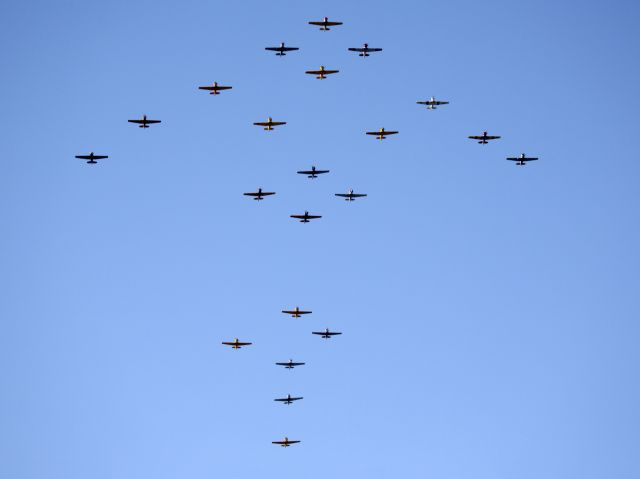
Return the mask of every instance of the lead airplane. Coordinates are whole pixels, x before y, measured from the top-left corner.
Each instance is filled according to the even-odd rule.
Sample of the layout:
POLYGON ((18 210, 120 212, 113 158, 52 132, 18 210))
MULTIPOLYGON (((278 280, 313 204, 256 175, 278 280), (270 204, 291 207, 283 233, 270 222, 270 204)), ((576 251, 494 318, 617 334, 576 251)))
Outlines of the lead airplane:
POLYGON ((198 89, 202 90, 209 91, 211 95, 219 95, 221 90, 222 91, 232 89, 232 87, 230 86, 222 86, 218 85, 218 82, 214 82, 213 85, 209 86, 199 86, 198 89))
POLYGON ((437 106, 450 104, 449 103, 448 101, 441 101, 437 100, 432 96, 429 100, 423 101, 417 101, 417 104, 426 105, 428 110, 432 110, 437 109, 437 106))
POLYGON ((106 155, 96 155, 92 152, 91 151, 89 155, 76 155, 75 158, 79 159, 88 160, 87 163, 90 164, 95 164, 98 162, 95 160, 99 160, 108 158, 108 156, 106 155))
POLYGON ((323 217, 319 215, 309 215, 308 211, 305 211, 304 215, 290 215, 291 218, 299 219, 301 223, 308 223, 313 219, 318 219, 323 217))
POLYGON ((536 157, 528 157, 523 153, 518 157, 507 157, 506 159, 510 161, 515 161, 517 166, 523 166, 529 161, 534 161, 539 159, 536 157))
POLYGON ((243 193, 243 195, 253 197, 254 200, 262 200, 267 196, 274 195, 277 193, 273 192, 264 192, 263 193, 262 188, 259 188, 257 192, 251 192, 243 193))
POLYGON ((276 55, 278 56, 282 56, 286 55, 286 52, 294 51, 300 49, 297 47, 286 47, 284 42, 282 42, 279 47, 265 47, 265 50, 272 51, 277 51, 276 55))
POLYGON ((149 125, 154 124, 161 123, 161 121, 159 120, 149 120, 146 115, 143 115, 142 119, 138 120, 136 119, 132 120, 128 120, 128 122, 136 124, 138 124, 140 128, 149 128, 149 125))
POLYGON ((311 166, 311 170, 305 170, 297 171, 297 174, 301 174, 308 175, 308 178, 317 178, 317 175, 322 174, 324 174, 330 172, 330 170, 317 170, 315 166, 311 166))
POLYGON ((382 51, 382 48, 370 48, 367 43, 364 43, 363 47, 355 48, 348 48, 349 51, 358 52, 359 52, 359 56, 363 57, 367 57, 370 56, 369 53, 382 51))
POLYGON ((291 359, 287 362, 279 362, 275 363, 276 365, 283 366, 287 369, 292 369, 296 367, 297 366, 301 366, 306 364, 303 362, 295 362, 291 359))
POLYGON ((297 318, 301 317, 301 315, 311 314, 313 312, 311 311, 300 310, 298 306, 297 306, 292 310, 282 310, 281 312, 285 314, 289 314, 293 316, 291 317, 297 318))
POLYGON ((288 405, 293 403, 294 401, 301 400, 304 398, 302 397, 292 397, 289 393, 286 398, 278 398, 274 399, 274 401, 283 402, 281 403, 286 404, 288 405))
POLYGON ((473 135, 468 137, 469 139, 478 140, 479 145, 480 144, 488 144, 489 141, 499 139, 502 137, 498 136, 493 136, 489 135, 485 130, 482 135, 473 136, 473 135))
POLYGON ((387 135, 399 134, 398 133, 398 131, 387 131, 383 128, 380 128, 378 131, 366 132, 367 135, 375 135, 377 139, 381 140, 385 139, 387 135))
POLYGON ((222 342, 223 345, 227 345, 232 347, 232 349, 239 349, 244 346, 247 346, 253 344, 250 342, 241 342, 236 338, 231 342, 222 342))
POLYGON ((365 197, 368 195, 366 194, 357 194, 353 192, 353 189, 349 189, 348 193, 336 193, 335 196, 341 197, 345 198, 345 201, 349 201, 350 202, 355 200, 356 198, 365 197))
POLYGON ((335 26, 339 26, 343 24, 342 22, 329 21, 328 17, 324 17, 322 21, 309 21, 308 24, 316 26, 320 26, 320 30, 323 31, 327 31, 331 29, 329 27, 335 26))
POLYGON ((305 71, 306 74, 315 75, 317 79, 322 79, 320 80, 326 79, 326 75, 334 74, 339 72, 339 70, 327 70, 324 66, 320 66, 319 70, 311 70, 305 71))
POLYGON ((328 328, 323 332, 312 332, 312 334, 317 335, 322 335, 320 336, 325 339, 329 339, 333 336, 336 335, 340 335, 343 333, 339 332, 331 332, 328 328))
POLYGON ((265 131, 271 131, 275 128, 274 127, 282 125, 286 125, 286 122, 283 122, 273 121, 271 117, 268 117, 268 120, 265 122, 254 122, 253 124, 257 126, 262 126, 265 131))
POLYGON ((293 444, 299 443, 302 441, 296 440, 289 440, 286 436, 283 441, 272 441, 272 444, 276 444, 281 446, 284 447, 288 447, 293 444))

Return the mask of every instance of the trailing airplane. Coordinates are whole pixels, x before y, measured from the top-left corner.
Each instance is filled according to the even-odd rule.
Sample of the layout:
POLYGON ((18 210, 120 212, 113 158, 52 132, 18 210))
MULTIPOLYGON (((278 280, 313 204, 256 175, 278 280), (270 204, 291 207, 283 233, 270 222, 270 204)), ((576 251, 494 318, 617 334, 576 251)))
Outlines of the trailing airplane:
POLYGON ((353 192, 353 189, 350 189, 348 193, 345 194, 341 193, 336 193, 335 196, 341 197, 345 198, 345 201, 349 201, 349 202, 353 201, 357 198, 361 197, 365 197, 368 195, 366 194, 357 194, 353 192))
POLYGON ((138 124, 140 128, 149 128, 149 125, 154 124, 161 123, 161 121, 159 120, 149 120, 146 115, 143 115, 142 119, 138 120, 128 120, 128 122, 136 124, 138 124))
POLYGON ((299 219, 301 223, 308 223, 313 219, 318 219, 323 217, 319 215, 310 215, 306 210, 304 214, 305 215, 290 215, 291 218, 299 219))
POLYGON ((279 362, 275 363, 276 365, 283 366, 287 369, 292 369, 296 367, 297 366, 301 366, 306 364, 303 362, 295 362, 291 359, 287 362, 279 362))
POLYGON ((283 441, 272 441, 272 444, 276 444, 281 446, 284 447, 288 447, 293 444, 299 443, 302 441, 296 440, 289 440, 286 436, 283 441))
POLYGON ((329 27, 342 25, 343 23, 341 22, 329 21, 328 17, 323 17, 325 18, 321 21, 309 21, 308 24, 322 27, 318 30, 325 31, 327 31, 331 29, 329 27))
POLYGON ((275 126, 286 125, 286 122, 281 122, 273 121, 271 117, 268 117, 268 120, 265 122, 254 122, 253 124, 257 126, 262 126, 265 131, 269 131, 273 130, 275 126))
POLYGON ((262 188, 259 188, 257 192, 251 192, 243 193, 243 195, 253 197, 254 200, 263 200, 265 196, 275 195, 277 193, 273 192, 264 192, 263 193, 262 188))
POLYGON ((241 342, 236 338, 231 342, 222 342, 223 345, 227 345, 232 347, 232 349, 239 349, 244 346, 247 346, 253 344, 250 342, 241 342))
POLYGON ((284 42, 282 42, 279 47, 265 47, 265 50, 272 51, 277 51, 276 55, 278 56, 282 56, 286 55, 286 52, 294 51, 300 49, 297 47, 286 47, 284 42))
POLYGON ((502 138, 499 136, 492 136, 488 135, 486 131, 481 135, 475 136, 471 136, 467 137, 470 139, 477 140, 479 144, 487 144, 490 140, 494 140, 502 138))
POLYGON ((523 166, 529 161, 534 161, 539 159, 536 157, 528 157, 523 153, 518 157, 511 157, 505 158, 510 161, 515 161, 517 166, 523 166))
POLYGON ((324 174, 330 172, 330 170, 317 170, 315 166, 311 166, 311 170, 305 170, 297 171, 297 175, 298 174, 308 175, 308 178, 317 178, 317 175, 322 174, 324 174))
POLYGON ((218 82, 214 82, 212 86, 199 86, 198 89, 203 90, 209 91, 211 95, 219 95, 220 91, 232 89, 232 87, 230 86, 222 86, 218 85, 218 82))
POLYGON ((428 100, 424 101, 417 101, 417 104, 426 105, 428 110, 432 110, 437 109, 437 106, 450 104, 449 103, 448 101, 440 101, 436 100, 433 96, 428 100))
POLYGON ((79 159, 88 160, 87 163, 90 164, 95 164, 98 162, 95 160, 99 160, 108 158, 108 156, 106 155, 96 155, 92 152, 91 151, 89 155, 76 155, 75 158, 79 159))
POLYGON ((285 314, 289 314, 293 316, 291 317, 298 318, 302 316, 300 315, 310 314, 313 312, 311 311, 300 310, 297 306, 292 310, 282 310, 281 312, 285 314))
POLYGON ((364 47, 354 48, 348 48, 349 51, 358 52, 359 52, 359 56, 363 57, 367 57, 370 56, 369 53, 382 51, 382 48, 370 48, 366 42, 363 46, 364 47))
POLYGON ((378 138, 377 139, 381 140, 385 139, 387 135, 391 135, 396 134, 399 132, 397 131, 387 131, 383 128, 380 128, 379 131, 366 132, 367 135, 374 135, 378 138))
POLYGON ((292 397, 289 393, 286 398, 278 398, 274 399, 274 401, 283 402, 283 404, 287 404, 288 405, 293 403, 294 401, 301 400, 304 398, 302 397, 292 397))
POLYGON ((322 335, 320 336, 325 339, 329 339, 333 336, 336 335, 340 335, 343 333, 339 332, 331 332, 328 328, 323 332, 312 332, 312 334, 317 335, 322 335))
POLYGON ((317 79, 322 79, 320 80, 326 79, 326 75, 334 74, 339 72, 339 70, 326 70, 324 66, 320 66, 319 70, 311 70, 305 71, 306 74, 315 75, 317 79))

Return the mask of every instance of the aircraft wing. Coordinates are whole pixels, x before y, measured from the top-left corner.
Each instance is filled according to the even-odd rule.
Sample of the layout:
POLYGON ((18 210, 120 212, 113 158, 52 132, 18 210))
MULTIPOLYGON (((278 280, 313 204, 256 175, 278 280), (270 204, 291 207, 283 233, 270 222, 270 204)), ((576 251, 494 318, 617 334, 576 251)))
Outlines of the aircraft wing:
POLYGON ((366 49, 358 47, 359 48, 348 48, 349 51, 359 52, 363 52, 367 50, 366 49))
POLYGON ((287 365, 294 366, 298 366, 305 365, 305 363, 303 362, 297 362, 299 363, 293 362, 295 363, 286 363, 287 365))
POLYGON ((323 216, 317 215, 307 215, 306 218, 309 219, 318 219, 322 217, 323 216))
POLYGON ((487 140, 491 140, 498 139, 502 138, 499 136, 486 136, 484 137, 480 137, 485 139, 487 140))
POLYGON ((279 49, 283 51, 295 51, 300 49, 297 47, 283 47, 279 49))
POLYGON ((146 123, 149 124, 154 124, 161 123, 161 121, 159 120, 146 120, 146 123))
POLYGON ((271 126, 275 126, 284 125, 287 123, 285 122, 271 122, 271 126))
MULTIPOLYGON (((144 123, 146 122, 144 120, 137 120, 133 119, 135 120, 129 120, 127 121, 133 123, 137 124, 141 124, 144 123)), ((150 123, 152 121, 146 121, 147 122, 145 123, 150 123)))
POLYGON ((475 135, 471 136, 468 136, 469 139, 480 140, 485 139, 485 137, 484 136, 480 136, 475 135))
POLYGON ((362 197, 366 197, 368 195, 366 194, 351 194, 350 196, 354 198, 362 197))
POLYGON ((253 124, 257 126, 268 126, 271 125, 267 122, 254 122, 253 124))

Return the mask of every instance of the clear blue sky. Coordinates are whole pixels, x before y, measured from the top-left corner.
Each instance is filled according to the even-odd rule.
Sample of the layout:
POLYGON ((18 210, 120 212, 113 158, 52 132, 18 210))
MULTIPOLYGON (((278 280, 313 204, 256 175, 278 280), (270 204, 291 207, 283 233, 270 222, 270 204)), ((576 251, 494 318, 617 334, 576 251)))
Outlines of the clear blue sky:
POLYGON ((2 53, 0 172, 0 290, 0 476, 15 479, 92 479, 406 477, 437 479, 640 478, 639 295, 639 35, 640 7, 635 1, 384 1, 242 2, 142 1, 6 1, 0 6, 2 53), (305 23, 327 15, 346 24, 323 33, 305 23), (414 103, 433 95, 452 101, 446 108, 428 112, 414 103), (269 134, 251 124, 270 115, 289 124, 269 134), (281 59, 262 49, 284 41, 302 49, 281 59), (385 50, 364 60, 345 50, 365 42, 385 50), (125 121, 145 113, 164 122, 142 131, 125 121), (302 72, 321 65, 341 71, 322 83, 302 72), (351 187, 370 196, 351 205, 332 196, 351 187), (294 173, 313 164, 332 172, 312 182, 294 173), (195 87, 215 81, 235 87, 215 98, 195 87), (465 138, 485 130, 504 138, 484 147, 465 138), (72 157, 92 150, 111 157, 92 167, 72 157), (542 159, 521 169, 503 159, 524 152, 542 159), (401 133, 381 143, 363 133, 383 126, 401 133), (261 186, 278 195, 258 203, 240 195, 261 186), (324 217, 304 226, 287 216, 306 210, 324 217), (297 305, 315 311, 299 321, 278 312, 297 305), (309 333, 325 326, 345 333, 326 342, 309 333), (236 336, 255 344, 234 352, 219 344, 236 336), (306 397, 290 408, 271 401, 288 392, 306 397), (285 435, 304 442, 287 450, 270 444, 285 435), (291 358, 308 363, 289 372, 272 363, 291 358))

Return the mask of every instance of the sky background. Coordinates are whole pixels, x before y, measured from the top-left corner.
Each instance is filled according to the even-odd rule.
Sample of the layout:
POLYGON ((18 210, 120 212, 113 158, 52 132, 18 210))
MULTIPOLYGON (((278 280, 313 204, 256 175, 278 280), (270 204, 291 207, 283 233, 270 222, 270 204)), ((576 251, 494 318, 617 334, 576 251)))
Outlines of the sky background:
POLYGON ((640 478, 639 225, 639 3, 634 1, 304 1, 138 1, 4 1, 0 6, 2 53, 0 172, 0 327, 0 476, 15 479, 249 478, 414 477, 433 479, 640 478), (302 73, 321 64, 341 72, 322 82, 302 73), (144 131, 125 121, 145 113, 163 123, 144 131), (270 115, 289 124, 269 133, 251 124, 270 115), (326 33, 305 23, 327 16, 345 24, 326 33), (504 138, 483 147, 465 137, 486 130, 504 138), (364 59, 346 50, 366 42, 385 51, 364 59), (284 41, 301 50, 281 58, 263 50, 284 41), (196 88, 216 81, 234 88, 215 98, 196 88), (313 164, 332 172, 312 181, 294 173, 313 164), (434 112, 415 104, 433 95, 452 103, 434 112), (261 186, 278 194, 259 203, 241 195, 261 186), (381 143, 363 133, 381 127, 401 132, 381 143), (523 152, 541 159, 522 168, 503 159, 523 152), (350 204, 332 195, 350 188, 370 196, 350 204), (324 218, 303 226, 287 216, 307 210, 324 218), (93 150, 110 158, 91 166, 73 157, 93 150), (279 310, 298 305, 314 313, 301 319, 286 318, 279 310), (309 333, 327 326, 344 334, 327 342, 309 333), (255 343, 236 352, 219 343, 236 337, 255 343), (286 435, 303 443, 284 450, 270 443, 286 435), (288 407, 272 400, 289 392, 305 399, 288 407), (290 358, 307 365, 289 372, 272 363, 290 358))

